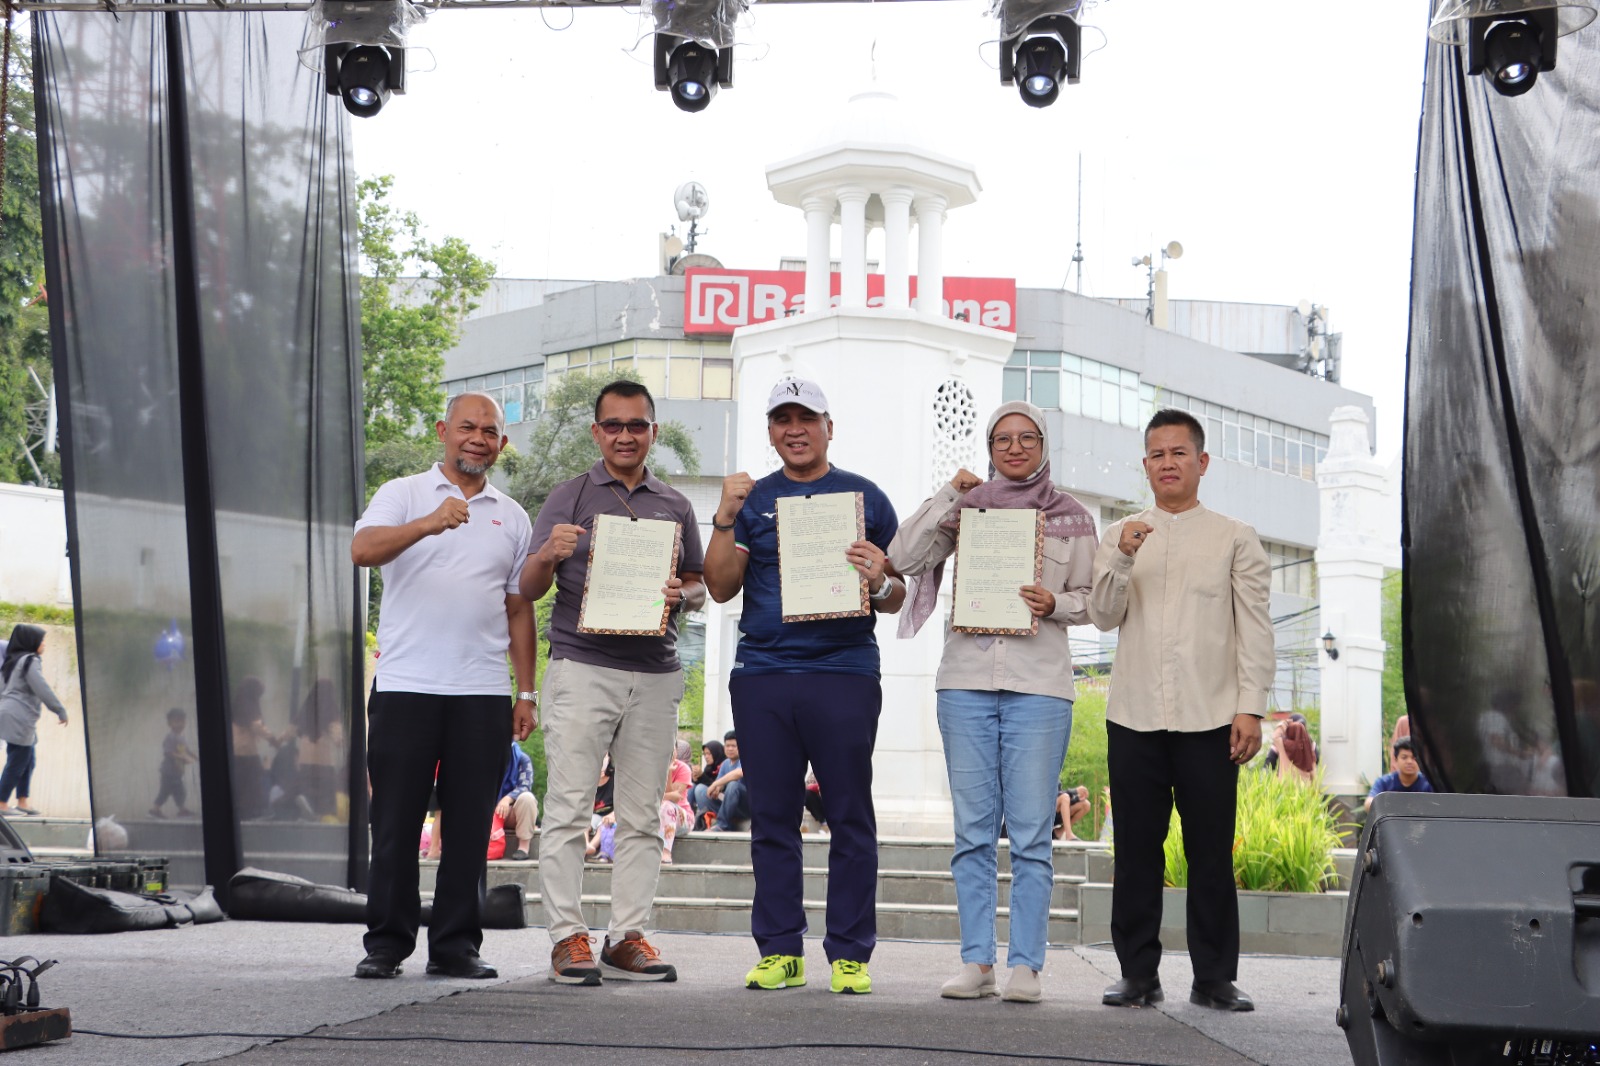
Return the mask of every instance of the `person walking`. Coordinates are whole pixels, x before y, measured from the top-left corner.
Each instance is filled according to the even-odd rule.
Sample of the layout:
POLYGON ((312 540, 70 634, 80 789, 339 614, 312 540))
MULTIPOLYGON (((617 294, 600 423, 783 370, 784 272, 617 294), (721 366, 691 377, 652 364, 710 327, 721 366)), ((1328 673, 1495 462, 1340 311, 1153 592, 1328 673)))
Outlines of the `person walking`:
POLYGON ((1018 587, 1017 593, 1039 625, 1036 634, 1017 636, 948 632, 936 680, 938 724, 943 741, 954 814, 955 849, 951 862, 960 919, 962 969, 940 989, 945 999, 977 999, 1000 994, 996 984, 997 846, 1002 822, 1008 833, 1012 876, 1007 964, 1011 972, 1002 997, 1008 1002, 1039 1002, 1054 879, 1052 835, 1055 798, 1071 732, 1074 689, 1068 626, 1087 624, 1096 534, 1094 519, 1080 502, 1052 484, 1043 411, 1018 400, 999 406, 987 423, 990 475, 986 482, 963 468, 901 525, 887 555, 895 570, 911 578, 910 607, 902 613, 901 637, 912 637, 933 614, 945 561, 956 550, 961 509, 1038 509, 1044 520, 1043 563, 1040 581, 1018 587))
POLYGON ((4 808, 7 813, 31 816, 40 814, 30 803, 31 780, 36 765, 37 725, 43 706, 48 706, 64 727, 69 723, 68 711, 43 678, 40 660, 46 631, 35 625, 19 624, 13 628, 0 665, 0 739, 6 743, 6 760, 0 775, 0 805, 9 804, 14 792, 16 804, 4 808))

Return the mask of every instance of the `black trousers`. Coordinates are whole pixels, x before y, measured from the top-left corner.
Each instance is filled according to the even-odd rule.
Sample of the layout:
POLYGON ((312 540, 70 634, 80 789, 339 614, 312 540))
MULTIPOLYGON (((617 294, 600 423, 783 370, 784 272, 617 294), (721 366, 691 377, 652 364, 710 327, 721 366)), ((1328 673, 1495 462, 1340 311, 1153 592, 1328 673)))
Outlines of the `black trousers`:
POLYGON ((489 833, 512 740, 512 704, 506 695, 439 695, 402 692, 373 692, 369 703, 368 770, 372 793, 370 807, 372 841, 365 950, 408 957, 415 948, 420 919, 418 843, 438 765, 437 795, 448 831, 439 866, 428 938, 430 958, 441 959, 477 953, 482 941, 481 915, 489 833))
POLYGON ((1175 800, 1181 820, 1184 850, 1188 863, 1187 938, 1195 982, 1236 979, 1239 948, 1238 902, 1232 860, 1236 810, 1237 767, 1229 757, 1230 726, 1203 732, 1139 731, 1108 722, 1108 762, 1114 823, 1114 877, 1111 926, 1113 942, 1124 978, 1138 979, 1156 976, 1161 959, 1160 929, 1163 904, 1164 845, 1175 800))

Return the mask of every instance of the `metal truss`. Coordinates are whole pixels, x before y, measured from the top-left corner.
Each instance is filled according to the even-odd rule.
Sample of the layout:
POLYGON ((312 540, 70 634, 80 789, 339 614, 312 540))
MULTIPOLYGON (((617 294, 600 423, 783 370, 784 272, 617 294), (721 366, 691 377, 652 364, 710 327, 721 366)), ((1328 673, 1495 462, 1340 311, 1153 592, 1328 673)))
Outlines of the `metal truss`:
MULTIPOLYGON (((118 0, 11 0, 9 6, 14 11, 60 11, 99 12, 115 14, 170 12, 192 13, 274 11, 307 11, 314 5, 308 0, 193 0, 187 2, 164 0, 122 2, 118 0)), ((530 8, 625 8, 641 6, 641 0, 434 0, 421 5, 430 9, 475 10, 530 8)), ((942 0, 761 0, 762 4, 787 3, 938 2, 942 0)))

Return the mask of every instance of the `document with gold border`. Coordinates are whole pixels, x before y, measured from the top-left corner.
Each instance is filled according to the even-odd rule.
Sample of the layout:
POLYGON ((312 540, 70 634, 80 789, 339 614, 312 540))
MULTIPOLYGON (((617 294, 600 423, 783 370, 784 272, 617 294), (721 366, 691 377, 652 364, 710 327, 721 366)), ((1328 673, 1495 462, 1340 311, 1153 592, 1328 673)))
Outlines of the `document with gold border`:
POLYGON ((665 635, 670 610, 665 603, 664 586, 677 569, 681 548, 681 530, 676 522, 597 514, 591 540, 588 567, 577 627, 578 632, 617 635, 665 635))
POLYGON ((864 496, 860 492, 781 497, 777 499, 777 528, 782 622, 789 622, 865 616, 871 614, 866 577, 847 561, 846 552, 854 541, 865 539, 864 496))
POLYGON ((1030 635, 1038 632, 1038 621, 1020 595, 1021 586, 1038 583, 1042 575, 1043 561, 1044 515, 1037 509, 994 508, 964 508, 960 511, 953 583, 951 629, 969 634, 1030 635))

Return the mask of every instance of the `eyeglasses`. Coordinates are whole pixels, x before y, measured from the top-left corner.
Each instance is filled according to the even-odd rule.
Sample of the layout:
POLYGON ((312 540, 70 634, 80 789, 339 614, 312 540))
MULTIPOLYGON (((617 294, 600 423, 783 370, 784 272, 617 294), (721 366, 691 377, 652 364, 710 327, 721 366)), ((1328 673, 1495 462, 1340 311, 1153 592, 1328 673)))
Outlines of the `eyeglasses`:
POLYGON ((608 419, 595 424, 608 436, 616 436, 626 429, 629 434, 637 436, 645 433, 651 428, 652 423, 642 419, 636 419, 625 421, 614 419, 608 419))
POLYGON ((1030 451, 1039 447, 1042 438, 1040 434, 1032 432, 1024 432, 1015 436, 1003 434, 993 436, 989 440, 990 447, 995 450, 1007 451, 1014 441, 1025 451, 1030 451))

